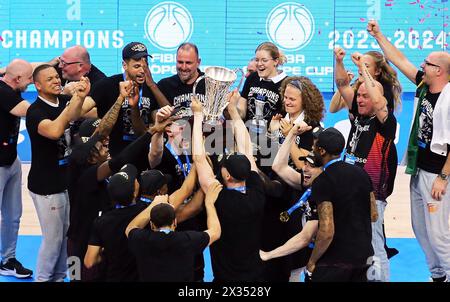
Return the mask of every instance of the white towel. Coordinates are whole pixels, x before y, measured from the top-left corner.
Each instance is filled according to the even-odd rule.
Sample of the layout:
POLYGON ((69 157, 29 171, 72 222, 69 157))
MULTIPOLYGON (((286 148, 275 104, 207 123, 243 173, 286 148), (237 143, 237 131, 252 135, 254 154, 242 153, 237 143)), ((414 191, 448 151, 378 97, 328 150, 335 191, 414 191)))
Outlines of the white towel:
POLYGON ((430 146, 431 151, 439 155, 446 156, 447 154, 447 144, 450 144, 450 83, 447 83, 440 95, 436 103, 433 113, 433 131, 432 138, 430 146))

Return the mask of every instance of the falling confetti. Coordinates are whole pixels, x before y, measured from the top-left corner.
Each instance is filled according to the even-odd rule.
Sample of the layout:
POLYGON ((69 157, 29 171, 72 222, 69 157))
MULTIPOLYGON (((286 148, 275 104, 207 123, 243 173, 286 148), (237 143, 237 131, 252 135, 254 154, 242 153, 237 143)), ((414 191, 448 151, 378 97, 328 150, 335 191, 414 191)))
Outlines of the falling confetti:
POLYGON ((257 32, 258 35, 262 35, 262 32, 257 32))
MULTIPOLYGON (((448 25, 448 23, 444 23, 444 25, 442 26, 447 27, 448 25)), ((0 40, 3 40, 1 38, 0 36, 0 40)))
POLYGON ((362 22, 365 22, 366 19, 364 18, 360 18, 361 23, 362 22))
POLYGON ((318 35, 321 35, 321 29, 318 30, 318 35))
POLYGON ((2 36, 0 36, 0 41, 3 42, 4 41, 2 36))

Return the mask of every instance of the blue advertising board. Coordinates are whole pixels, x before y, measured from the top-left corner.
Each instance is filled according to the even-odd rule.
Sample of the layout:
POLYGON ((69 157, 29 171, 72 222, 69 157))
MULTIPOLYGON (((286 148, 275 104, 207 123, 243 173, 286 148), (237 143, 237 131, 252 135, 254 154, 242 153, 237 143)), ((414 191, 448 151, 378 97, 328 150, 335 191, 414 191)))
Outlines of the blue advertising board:
MULTIPOLYGON (((335 46, 342 46, 348 54, 344 62, 347 68, 357 71, 349 59, 349 54, 355 51, 362 52, 379 49, 377 43, 366 31, 367 20, 377 19, 385 35, 418 67, 429 52, 440 50, 448 51, 449 21, 448 0, 311 0, 291 1, 269 0, 248 1, 242 0, 182 0, 176 1, 130 0, 125 1, 113 0, 92 1, 82 0, 0 0, 0 66, 5 66, 13 59, 19 57, 32 62, 47 61, 61 54, 65 48, 79 44, 84 45, 90 53, 92 62, 109 76, 121 72, 121 48, 131 41, 140 41, 146 44, 152 54, 151 71, 156 81, 175 73, 175 52, 178 45, 188 40, 198 45, 202 62, 201 67, 215 65, 233 68, 246 66, 249 59, 254 56, 254 50, 261 42, 272 41, 284 52, 288 59, 283 68, 289 75, 302 75, 310 78, 328 99, 335 89, 333 78, 334 61, 333 50, 335 46)), ((412 110, 412 98, 415 87, 402 75, 398 75, 404 91, 402 111, 397 113, 400 125, 398 147, 400 155, 404 151, 412 110)), ((29 144, 26 134, 18 149, 23 160, 29 160, 29 144)), ((335 115, 326 114, 325 125, 329 126, 347 118, 343 112, 335 115)), ((29 92, 35 91, 31 84, 29 92)))

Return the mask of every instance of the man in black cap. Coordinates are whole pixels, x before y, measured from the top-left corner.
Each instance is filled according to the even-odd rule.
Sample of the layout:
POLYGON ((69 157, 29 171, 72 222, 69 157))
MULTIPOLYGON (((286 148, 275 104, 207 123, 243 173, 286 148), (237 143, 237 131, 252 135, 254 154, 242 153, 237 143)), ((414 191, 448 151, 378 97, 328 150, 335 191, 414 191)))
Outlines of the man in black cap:
MULTIPOLYGON (((235 98, 231 97, 228 111, 234 123, 235 136, 239 153, 225 154, 220 162, 220 172, 218 176, 225 188, 220 191, 216 204, 217 211, 222 229, 221 237, 211 248, 211 257, 214 276, 214 281, 262 281, 262 262, 259 256, 259 248, 261 243, 262 229, 262 221, 264 212, 265 196, 262 180, 258 174, 258 170, 252 154, 252 147, 249 134, 237 110, 235 98)), ((199 173, 199 181, 203 190, 207 191, 210 185, 218 181, 207 161, 202 136, 202 124, 203 116, 202 107, 199 101, 193 97, 191 105, 194 116, 193 139, 193 157, 199 173)))
POLYGON ((374 253, 371 242, 372 235, 371 222, 377 219, 376 205, 370 178, 366 172, 360 168, 342 161, 340 155, 345 145, 345 140, 343 136, 337 129, 330 127, 321 132, 313 149, 314 155, 321 159, 323 163, 323 172, 313 182, 310 200, 317 204, 319 219, 319 226, 313 250, 304 273, 314 282, 329 281, 354 281, 358 282, 367 281, 367 269, 372 263, 372 257, 374 253))
POLYGON ((84 264, 88 269, 105 260, 107 265, 106 272, 106 281, 120 282, 127 281, 137 281, 138 277, 135 259, 129 250, 125 229, 134 217, 147 207, 147 203, 136 202, 136 197, 138 196, 139 186, 137 179, 137 170, 135 166, 127 164, 111 177, 107 186, 107 190, 115 208, 99 217, 94 221, 87 251, 84 260, 84 264))
MULTIPOLYGON (((150 56, 145 45, 138 42, 133 42, 126 45, 122 52, 122 65, 124 73, 111 76, 101 81, 93 87, 92 94, 92 98, 94 102, 88 100, 83 106, 83 113, 87 112, 95 106, 97 107, 98 117, 103 118, 109 110, 113 110, 118 116, 118 120, 112 128, 110 136, 110 151, 112 156, 116 155, 121 150, 140 135, 144 133, 154 119, 154 115, 157 109, 169 104, 154 82, 148 66, 148 57, 150 56), (116 101, 119 95, 119 83, 124 81, 131 81, 134 88, 133 96, 126 98, 122 104, 117 104, 116 101)), ((138 170, 145 170, 149 164, 145 157, 148 152, 142 154, 142 162, 138 166, 138 170)))

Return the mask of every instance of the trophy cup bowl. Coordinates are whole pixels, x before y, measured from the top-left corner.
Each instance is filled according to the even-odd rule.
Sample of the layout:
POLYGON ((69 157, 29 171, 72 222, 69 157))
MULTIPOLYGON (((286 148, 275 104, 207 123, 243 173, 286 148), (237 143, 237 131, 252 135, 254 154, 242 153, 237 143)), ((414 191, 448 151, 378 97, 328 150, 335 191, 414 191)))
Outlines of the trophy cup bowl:
MULTIPOLYGON (((231 70, 224 67, 212 66, 205 69, 205 74, 199 77, 194 84, 193 89, 193 95, 196 95, 196 88, 201 79, 205 79, 205 100, 203 104, 204 122, 209 125, 214 126, 221 124, 223 120, 221 115, 228 104, 227 99, 227 94, 229 93, 229 89, 237 79, 236 71, 240 71, 243 75, 243 71, 240 69, 231 70)), ((243 76, 241 82, 242 83, 243 76)))

